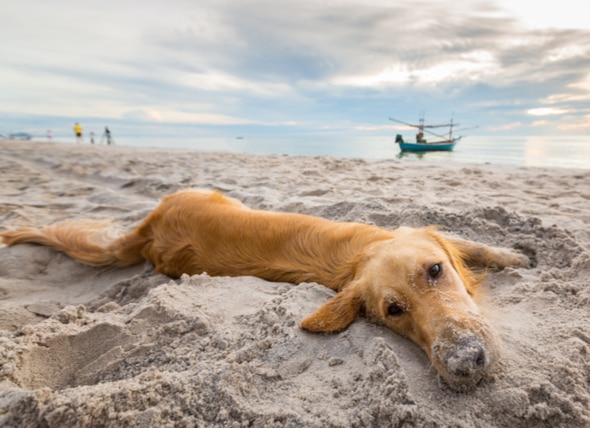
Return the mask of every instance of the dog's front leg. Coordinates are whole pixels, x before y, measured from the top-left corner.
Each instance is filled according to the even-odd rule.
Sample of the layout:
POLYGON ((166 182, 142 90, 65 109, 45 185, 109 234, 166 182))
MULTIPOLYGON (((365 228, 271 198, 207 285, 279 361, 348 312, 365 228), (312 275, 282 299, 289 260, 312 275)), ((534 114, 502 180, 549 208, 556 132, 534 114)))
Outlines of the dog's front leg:
POLYGON ((526 255, 502 248, 492 247, 484 244, 466 240, 457 237, 445 236, 460 252, 464 254, 467 263, 472 264, 477 266, 488 267, 495 269, 502 269, 506 267, 531 267, 531 261, 526 255))

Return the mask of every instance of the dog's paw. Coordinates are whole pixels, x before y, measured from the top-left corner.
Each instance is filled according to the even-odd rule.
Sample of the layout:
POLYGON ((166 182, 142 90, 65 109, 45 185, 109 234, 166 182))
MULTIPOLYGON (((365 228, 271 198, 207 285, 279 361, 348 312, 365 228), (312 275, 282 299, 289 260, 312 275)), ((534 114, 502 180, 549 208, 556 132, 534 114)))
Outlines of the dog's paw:
POLYGON ((514 246, 515 251, 513 251, 514 257, 520 262, 513 266, 518 267, 532 268, 536 267, 538 263, 536 253, 534 246, 526 243, 520 243, 514 246))
POLYGON ((499 248, 493 248, 487 263, 488 267, 498 270, 501 270, 508 267, 517 267, 528 268, 532 267, 534 263, 527 255, 510 250, 499 248))
POLYGON ((532 262, 530 258, 524 254, 518 253, 512 253, 514 257, 514 263, 512 266, 516 267, 531 268, 532 266, 532 262))
POLYGON ((520 253, 513 251, 507 250, 503 250, 498 258, 498 268, 512 267, 529 268, 533 267, 533 262, 526 254, 520 253))

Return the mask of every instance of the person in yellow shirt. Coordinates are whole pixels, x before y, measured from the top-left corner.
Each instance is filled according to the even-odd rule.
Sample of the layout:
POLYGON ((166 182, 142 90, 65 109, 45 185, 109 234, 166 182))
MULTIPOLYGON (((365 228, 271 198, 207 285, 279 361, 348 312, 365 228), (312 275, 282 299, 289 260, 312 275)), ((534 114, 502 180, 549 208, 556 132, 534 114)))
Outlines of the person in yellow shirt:
POLYGON ((76 135, 76 142, 78 143, 82 142, 82 127, 77 123, 76 122, 74 127, 75 128, 73 128, 76 135))

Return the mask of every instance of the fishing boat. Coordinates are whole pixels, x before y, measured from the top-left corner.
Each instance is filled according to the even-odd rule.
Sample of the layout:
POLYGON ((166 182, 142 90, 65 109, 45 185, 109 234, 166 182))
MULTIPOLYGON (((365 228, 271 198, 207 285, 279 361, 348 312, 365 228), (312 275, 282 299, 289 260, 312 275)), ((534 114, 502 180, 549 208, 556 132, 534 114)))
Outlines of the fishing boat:
POLYGON ((418 132, 416 135, 416 142, 406 142, 401 134, 396 134, 395 143, 399 144, 401 151, 425 152, 428 151, 452 151, 457 143, 461 140, 462 136, 453 137, 453 127, 460 125, 453 123, 453 118, 448 124, 430 125, 424 124, 424 115, 420 114, 419 124, 412 124, 397 119, 389 118, 391 120, 412 127, 417 128, 418 132), (440 128, 449 128, 448 135, 441 135, 430 130, 440 128), (435 141, 428 141, 425 137, 425 132, 437 138, 435 141))

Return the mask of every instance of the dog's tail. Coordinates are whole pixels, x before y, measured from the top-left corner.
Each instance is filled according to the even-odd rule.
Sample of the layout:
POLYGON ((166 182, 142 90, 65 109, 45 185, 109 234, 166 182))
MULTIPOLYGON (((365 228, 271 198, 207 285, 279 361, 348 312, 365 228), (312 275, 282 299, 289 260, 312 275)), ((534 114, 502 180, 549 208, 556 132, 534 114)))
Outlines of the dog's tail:
POLYGON ((0 233, 0 237, 5 244, 9 246, 22 243, 33 243, 48 246, 65 253, 71 257, 83 263, 94 266, 127 266, 138 263, 144 260, 142 249, 149 240, 140 235, 137 229, 117 238, 109 231, 109 222, 99 221, 84 220, 80 221, 63 222, 47 226, 40 229, 25 227, 10 231, 0 233))

